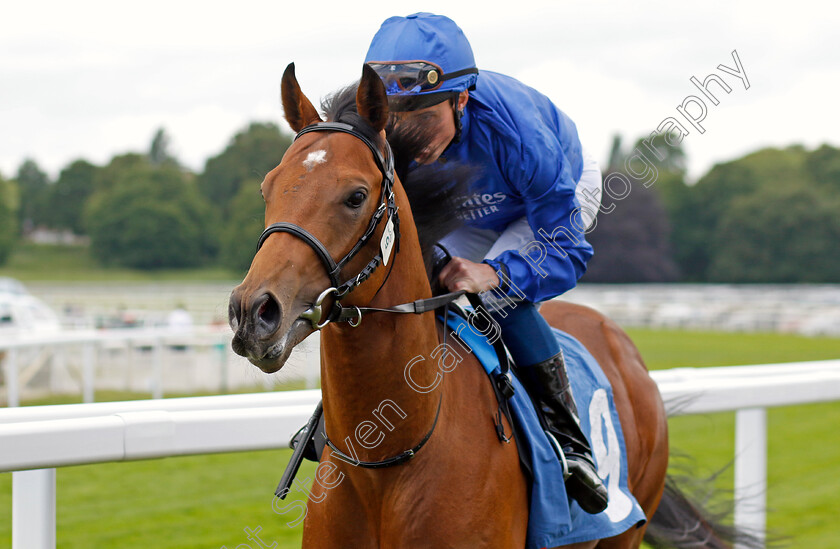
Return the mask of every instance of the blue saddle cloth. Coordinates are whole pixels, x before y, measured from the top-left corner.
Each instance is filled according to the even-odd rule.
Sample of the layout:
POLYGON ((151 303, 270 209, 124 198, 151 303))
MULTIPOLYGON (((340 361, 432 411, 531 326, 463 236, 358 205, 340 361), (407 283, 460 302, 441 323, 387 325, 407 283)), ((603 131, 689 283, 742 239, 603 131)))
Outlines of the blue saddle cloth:
MULTIPOLYGON (((525 446, 530 455, 534 478, 530 493, 530 507, 526 549, 538 549, 615 536, 633 527, 641 526, 646 520, 644 512, 627 487, 627 463, 624 439, 609 382, 597 362, 581 343, 567 333, 553 329, 564 354, 571 384, 580 415, 581 426, 590 443, 600 476, 605 480, 609 495, 609 506, 602 513, 591 515, 581 510, 577 503, 567 498, 561 465, 540 424, 532 403, 521 383, 514 377, 515 394, 510 400, 511 413, 521 433, 525 434, 525 446)), ((448 327, 469 346, 489 374, 500 372, 499 360, 493 348, 484 336, 474 332, 465 319, 457 315, 448 315, 448 327)))

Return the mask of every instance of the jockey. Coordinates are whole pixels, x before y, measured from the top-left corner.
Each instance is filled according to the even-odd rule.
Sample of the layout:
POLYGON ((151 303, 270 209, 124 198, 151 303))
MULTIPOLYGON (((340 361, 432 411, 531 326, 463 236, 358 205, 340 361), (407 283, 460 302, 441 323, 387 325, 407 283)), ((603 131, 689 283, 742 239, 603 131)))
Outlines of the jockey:
POLYGON ((451 19, 426 12, 387 19, 373 38, 365 62, 375 69, 385 83, 391 112, 399 118, 434 129, 433 138, 414 162, 422 164, 455 160, 478 167, 482 171, 461 211, 466 224, 443 239, 442 245, 454 258, 440 271, 439 282, 450 291, 467 290, 487 298, 495 294, 495 305, 489 307, 528 391, 542 411, 549 431, 561 445, 571 474, 566 482, 569 495, 588 513, 602 512, 608 504, 607 491, 598 475, 586 437, 581 431, 561 348, 536 304, 560 295, 575 286, 593 252, 583 235, 600 206, 601 174, 596 162, 582 150, 575 124, 545 96, 510 77, 476 68, 472 49, 461 29, 451 19))

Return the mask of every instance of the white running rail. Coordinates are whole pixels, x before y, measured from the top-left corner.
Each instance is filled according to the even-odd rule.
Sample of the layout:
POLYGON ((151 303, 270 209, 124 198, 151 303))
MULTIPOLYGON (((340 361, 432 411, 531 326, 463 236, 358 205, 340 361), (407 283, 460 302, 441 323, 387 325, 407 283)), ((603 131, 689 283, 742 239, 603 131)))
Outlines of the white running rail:
MULTIPOLYGON (((286 447, 291 434, 308 418, 320 395, 318 390, 291 392, 6 409, 0 410, 0 471, 13 471, 13 549, 55 549, 55 467, 83 464, 286 447)), ((698 369, 684 368, 652 372, 670 415, 736 411, 735 479, 736 525, 763 533, 765 529, 767 438, 766 407, 840 400, 840 360, 829 361, 698 369)))
POLYGON ((234 355, 230 345, 232 334, 228 326, 195 326, 183 329, 160 327, 99 330, 70 330, 46 333, 0 333, 0 377, 4 378, 0 392, 0 406, 4 397, 8 407, 18 406, 22 397, 45 392, 45 383, 51 393, 81 392, 83 403, 93 403, 96 389, 113 389, 138 392, 148 391, 153 399, 162 398, 165 391, 185 393, 202 391, 226 393, 232 388, 253 387, 261 383, 269 391, 276 382, 302 378, 308 387, 315 387, 319 370, 318 354, 309 350, 318 349, 317 334, 296 348, 282 377, 258 375, 245 359, 234 355), (41 387, 31 387, 33 379, 38 380, 41 387))

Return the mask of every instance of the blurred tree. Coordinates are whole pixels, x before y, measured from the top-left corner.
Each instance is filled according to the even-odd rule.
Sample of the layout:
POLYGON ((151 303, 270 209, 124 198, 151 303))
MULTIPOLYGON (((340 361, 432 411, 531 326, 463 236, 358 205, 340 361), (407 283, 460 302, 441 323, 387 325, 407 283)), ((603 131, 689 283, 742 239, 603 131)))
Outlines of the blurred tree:
POLYGON ((113 264, 143 269, 190 267, 204 264, 217 253, 216 223, 211 209, 188 176, 172 165, 152 166, 147 160, 145 165, 130 163, 131 167, 119 173, 109 188, 100 190, 91 197, 85 211, 85 220, 91 239, 92 255, 105 265, 113 264))
POLYGON ((605 173, 610 173, 617 170, 621 170, 623 167, 625 156, 622 150, 622 138, 620 134, 614 134, 612 143, 608 159, 608 162, 605 173))
POLYGON ((657 155, 650 151, 641 139, 637 140, 629 155, 621 151, 621 137, 617 135, 613 138, 608 169, 604 174, 623 174, 631 184, 629 194, 619 200, 613 200, 607 191, 603 196, 603 211, 598 214, 596 227, 586 236, 596 252, 583 279, 588 282, 660 282, 676 280, 678 273, 669 245, 670 229, 666 209, 661 198, 661 187, 685 187, 683 178, 684 156, 681 146, 671 147, 665 144, 662 136, 656 136, 651 145, 656 147, 657 155), (625 169, 628 157, 640 154, 644 156, 644 161, 637 157, 635 169, 640 170, 643 163, 656 169, 656 180, 651 186, 645 187, 644 183, 628 175, 625 169))
POLYGON ((714 240, 716 252, 712 259, 709 271, 709 280, 724 282, 840 282, 840 255, 837 248, 840 237, 840 195, 829 198, 815 189, 792 185, 784 188, 765 187, 754 193, 733 199, 715 231, 714 240))
POLYGON ((809 154, 805 161, 805 169, 812 180, 817 187, 832 192, 840 194, 840 150, 825 144, 820 147, 809 154))
POLYGON ((687 281, 709 281, 709 269, 718 251, 716 237, 719 233, 720 223, 734 200, 757 193, 764 189, 779 189, 804 187, 810 184, 811 177, 805 172, 805 163, 808 153, 800 146, 795 145, 784 149, 769 148, 760 150, 729 162, 716 165, 693 186, 677 191, 670 188, 664 195, 673 225, 672 242, 676 260, 687 281))
POLYGON ((264 218, 265 204, 260 194, 260 187, 261 181, 253 179, 242 183, 239 191, 232 201, 231 206, 231 212, 225 225, 221 238, 220 263, 226 267, 238 271, 247 272, 255 253, 255 245, 264 227, 264 218))
POLYGON ((18 228, 16 212, 17 208, 17 192, 16 188, 12 182, 5 180, 0 174, 0 265, 4 265, 10 255, 17 237, 18 228))
MULTIPOLYGON (((614 202, 615 208, 609 213, 603 212, 598 215, 597 224, 587 238, 595 251, 582 280, 586 282, 624 283, 635 282, 664 282, 676 280, 678 271, 672 259, 668 241, 670 232, 667 216, 661 202, 655 185, 646 189, 641 183, 635 183, 629 195, 621 201, 614 202)), ((609 197, 605 197, 604 206, 608 209, 611 205, 609 197)))
POLYGON ((167 164, 178 165, 177 160, 170 153, 170 138, 166 133, 164 128, 159 128, 156 132, 151 143, 148 157, 151 164, 157 166, 167 164))
POLYGON ((112 188, 125 172, 131 171, 135 169, 143 169, 149 166, 149 159, 143 155, 135 153, 127 153, 120 155, 114 156, 107 165, 99 169, 96 174, 94 180, 94 192, 100 191, 112 188))
POLYGON ((286 150, 292 141, 292 137, 282 133, 274 123, 251 123, 248 128, 236 134, 224 152, 207 160, 204 172, 198 178, 200 191, 211 203, 220 209, 223 217, 227 218, 231 211, 231 201, 244 181, 256 179, 261 180, 270 171, 279 164, 286 150))
POLYGON ((651 137, 637 139, 633 151, 639 151, 644 154, 647 160, 656 166, 659 172, 667 172, 681 175, 685 175, 686 171, 686 154, 681 143, 670 145, 667 143, 664 134, 657 134, 651 137))
POLYGON ((45 221, 47 205, 49 200, 49 179, 33 159, 26 159, 19 167, 16 178, 20 195, 19 218, 23 234, 28 233, 37 225, 45 221))
POLYGON ((85 204, 93 192, 95 181, 99 168, 84 160, 77 160, 62 170, 56 183, 51 189, 49 224, 53 228, 69 230, 78 235, 85 233, 83 214, 85 204))
POLYGON ((692 187, 677 189, 671 188, 665 192, 673 228, 671 240, 675 259, 686 281, 707 281, 709 266, 716 252, 714 239, 720 219, 734 198, 751 194, 759 188, 760 182, 749 168, 736 161, 715 166, 692 187))
POLYGON ((784 149, 774 148, 765 148, 746 155, 734 161, 750 171, 753 177, 761 182, 761 186, 787 186, 794 184, 802 183, 806 177, 804 168, 808 153, 802 145, 792 145, 784 149))

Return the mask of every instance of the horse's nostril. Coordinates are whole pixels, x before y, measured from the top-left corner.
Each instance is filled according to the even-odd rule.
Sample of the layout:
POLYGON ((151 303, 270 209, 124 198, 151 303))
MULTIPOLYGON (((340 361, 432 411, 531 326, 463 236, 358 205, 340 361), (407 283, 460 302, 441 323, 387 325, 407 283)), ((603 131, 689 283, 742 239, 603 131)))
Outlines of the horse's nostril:
POLYGON ((238 309, 231 303, 229 307, 228 315, 229 323, 234 330, 234 332, 239 323, 239 318, 238 309))
POLYGON ((266 337, 275 333, 279 327, 282 315, 280 305, 271 294, 265 294, 254 302, 252 312, 252 320, 256 334, 261 337, 266 337))
POLYGON ((280 311, 279 306, 275 300, 269 296, 269 298, 260 305, 258 312, 258 318, 267 325, 275 325, 279 324, 280 316, 280 311))
POLYGON ((240 323, 241 303, 238 293, 234 290, 229 301, 228 316, 229 324, 235 333, 240 323))

